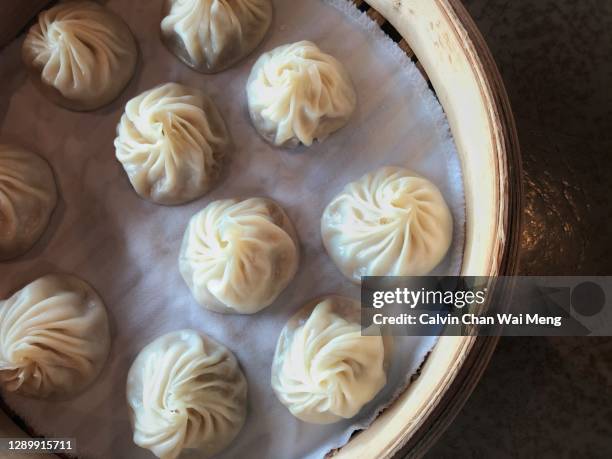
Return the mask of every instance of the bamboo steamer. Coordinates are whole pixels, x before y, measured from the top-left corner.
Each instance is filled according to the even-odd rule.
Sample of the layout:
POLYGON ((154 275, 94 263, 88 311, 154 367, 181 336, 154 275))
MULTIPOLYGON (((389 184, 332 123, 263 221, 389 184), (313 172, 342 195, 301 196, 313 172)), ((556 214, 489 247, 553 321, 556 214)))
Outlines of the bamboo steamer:
MULTIPOLYGON (((466 211, 465 241, 462 274, 480 276, 513 275, 516 269, 521 207, 520 156, 517 135, 508 99, 500 75, 481 35, 459 0, 350 0, 382 27, 415 62, 435 92, 447 116, 461 161, 464 180, 466 211)), ((347 445, 332 454, 339 459, 386 458, 397 456, 420 457, 439 436, 458 412, 478 381, 490 358, 497 342, 495 337, 441 337, 406 391, 365 430, 354 435, 347 445)), ((0 18, 0 47, 12 40, 34 15, 49 2, 45 0, 10 0, 2 4, 3 13, 0 18)), ((15 437, 27 435, 6 413, 0 411, 0 437, 15 437)), ((19 458, 23 456, 0 453, 0 458, 19 458)))

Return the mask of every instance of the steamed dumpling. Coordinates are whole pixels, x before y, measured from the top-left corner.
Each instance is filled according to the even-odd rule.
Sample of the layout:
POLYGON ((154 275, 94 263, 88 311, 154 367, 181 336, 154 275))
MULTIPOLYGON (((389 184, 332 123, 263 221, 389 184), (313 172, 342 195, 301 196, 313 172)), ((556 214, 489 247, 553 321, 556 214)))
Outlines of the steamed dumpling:
POLYGON ((198 71, 206 73, 218 72, 232 65, 253 51, 262 40, 271 23, 273 9, 271 0, 165 0, 161 29, 162 39, 171 52, 181 59, 184 63, 198 71))
POLYGON ((348 73, 341 63, 333 57, 321 51, 315 44, 308 41, 302 41, 295 43, 281 46, 261 56, 254 65, 247 83, 247 93, 250 116, 257 131, 269 142, 277 146, 294 147, 301 143, 309 147, 315 140, 321 141, 346 124, 356 107, 356 94, 348 73))
POLYGON ((344 189, 325 209, 321 221, 321 230, 324 245, 332 259, 345 276, 354 282, 361 283, 361 276, 416 276, 429 274, 443 259, 451 244, 453 223, 450 211, 439 189, 428 180, 407 169, 396 167, 383 167, 347 185, 344 189))
POLYGON ((46 228, 57 201, 57 190, 53 173, 48 163, 40 157, 19 147, 0 144, 0 260, 7 260, 18 256, 29 250, 40 237, 46 228))
POLYGON ((281 333, 277 344, 272 367, 272 387, 277 397, 290 411, 294 416, 306 422, 320 424, 327 424, 354 417, 386 384, 386 370, 389 350, 381 336, 362 336, 360 321, 360 307, 357 301, 338 296, 328 296, 308 304, 289 321, 281 333))
POLYGON ((42 277, 27 285, 5 301, 0 301, 0 386, 5 390, 27 396, 45 398, 65 398, 76 395, 93 382, 100 372, 108 356, 110 344, 108 317, 104 304, 95 291, 85 282, 74 276, 63 274, 55 274, 42 277))
POLYGON ((235 357, 226 347, 193 330, 182 330, 163 335, 149 344, 140 352, 129 370, 127 382, 127 397, 134 434, 134 442, 139 446, 150 450, 158 457, 164 459, 175 459, 185 450, 190 450, 196 457, 203 458, 211 457, 228 446, 240 431, 246 418, 247 402, 247 383, 235 357))
POLYGON ((197 89, 174 83, 168 83, 146 91, 129 101, 117 129, 117 136, 114 142, 117 158, 122 164, 135 190, 141 197, 159 204, 181 204, 202 196, 209 190, 219 173, 224 155, 229 148, 230 142, 224 121, 212 100, 197 89))
POLYGON ((30 29, 22 47, 22 56, 36 83, 47 97, 61 106, 74 110, 93 110, 109 103, 116 98, 128 83, 134 73, 138 53, 135 40, 128 27, 121 18, 103 6, 93 1, 70 1, 61 3, 41 13, 36 24, 30 29))
POLYGON ((230 199, 215 201, 192 217, 185 233, 179 258, 180 271, 196 300, 201 306, 217 312, 226 313, 252 314, 271 304, 294 277, 298 266, 299 254, 298 242, 292 223, 282 208, 271 199, 251 198, 246 200, 230 199))

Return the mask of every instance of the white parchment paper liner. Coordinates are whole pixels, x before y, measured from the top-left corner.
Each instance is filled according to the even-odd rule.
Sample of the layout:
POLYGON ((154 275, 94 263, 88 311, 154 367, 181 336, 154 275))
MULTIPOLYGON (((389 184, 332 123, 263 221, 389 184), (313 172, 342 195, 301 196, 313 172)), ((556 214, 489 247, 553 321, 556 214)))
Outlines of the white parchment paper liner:
POLYGON ((73 113, 52 105, 35 90, 19 60, 21 39, 0 52, 0 140, 17 142, 48 158, 56 173, 63 198, 46 234, 32 251, 17 261, 0 264, 0 295, 6 296, 38 276, 54 271, 73 272, 90 282, 106 301, 112 320, 113 341, 111 356, 100 378, 89 390, 69 402, 51 403, 6 395, 7 402, 37 432, 49 436, 76 437, 79 457, 126 459, 152 458, 152 454, 133 445, 125 398, 125 381, 129 366, 140 349, 162 333, 186 327, 200 330, 227 345, 237 356, 249 381, 249 415, 244 430, 222 457, 295 458, 321 456, 345 443, 355 429, 367 427, 380 409, 394 399, 436 341, 430 337, 400 338, 386 388, 354 419, 327 426, 307 425, 294 418, 276 399, 270 387, 270 367, 276 339, 287 318, 311 298, 330 292, 359 298, 359 288, 346 282, 322 248, 319 229, 321 210, 345 184, 382 165, 404 165, 422 174, 439 186, 451 208, 455 222, 453 247, 435 273, 458 274, 463 250, 464 201, 459 161, 443 111, 415 66, 377 26, 345 0, 276 0, 273 27, 264 42, 247 60, 219 75, 201 75, 187 68, 166 50, 158 38, 161 1, 135 2, 111 0, 106 4, 128 22, 139 42, 142 56, 137 74, 125 92, 111 106, 92 113, 73 113), (268 196, 282 204, 294 222, 301 241, 302 257, 298 275, 274 305, 254 316, 223 316, 199 309, 179 275, 177 260, 181 238, 190 216, 216 198, 268 196), (201 88, 219 105, 237 148, 222 180, 208 196, 181 207, 161 207, 139 199, 114 155, 115 128, 125 103, 140 92, 170 80, 201 88), (358 108, 349 125, 320 145, 288 151, 273 149, 256 134, 249 121, 244 87, 252 64, 262 51, 301 39, 310 39, 346 65, 357 89, 358 108))

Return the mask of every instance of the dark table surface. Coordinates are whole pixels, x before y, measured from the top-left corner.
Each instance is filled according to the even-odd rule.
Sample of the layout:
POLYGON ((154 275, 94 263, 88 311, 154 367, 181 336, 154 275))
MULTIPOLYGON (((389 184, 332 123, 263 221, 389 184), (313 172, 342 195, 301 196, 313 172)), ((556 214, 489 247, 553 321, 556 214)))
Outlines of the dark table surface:
MULTIPOLYGON (((528 275, 612 275, 612 0, 465 0, 465 4, 487 41, 505 82, 515 115, 523 157, 525 197, 519 274, 528 275)), ((522 458, 575 457, 612 458, 612 338, 506 338, 501 339, 491 362, 478 386, 455 421, 426 457, 522 458)))

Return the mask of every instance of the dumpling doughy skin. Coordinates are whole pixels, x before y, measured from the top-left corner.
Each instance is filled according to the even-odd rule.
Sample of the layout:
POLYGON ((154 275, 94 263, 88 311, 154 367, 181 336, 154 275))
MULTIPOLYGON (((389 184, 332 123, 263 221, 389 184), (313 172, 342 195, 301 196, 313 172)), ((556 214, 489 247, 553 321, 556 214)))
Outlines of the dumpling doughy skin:
POLYGON ((23 61, 30 71, 33 80, 45 95, 55 103, 71 110, 80 111, 94 110, 108 104, 116 98, 127 85, 134 73, 138 56, 138 49, 134 38, 129 28, 121 18, 105 7, 93 1, 67 1, 59 4, 39 14, 37 23, 32 26, 27 35, 22 48, 23 61))
POLYGON ((150 450, 160 459, 174 459, 180 456, 183 450, 192 450, 193 456, 200 458, 209 458, 228 446, 240 431, 245 421, 247 409, 247 382, 232 352, 212 339, 193 330, 181 330, 166 334, 154 340, 141 351, 130 368, 127 381, 127 398, 134 435, 134 442, 139 446, 150 450))
POLYGON ((300 143, 310 147, 314 140, 322 141, 332 133, 346 125, 356 106, 356 94, 348 73, 342 64, 333 57, 321 51, 313 42, 301 41, 292 44, 284 45, 262 55, 256 62, 247 81, 247 94, 250 117, 256 129, 262 137, 275 146, 284 147, 296 147, 300 143))
POLYGON ((271 381, 275 394, 294 416, 307 423, 328 424, 354 417, 386 384, 386 371, 392 342, 385 342, 381 336, 362 336, 360 322, 360 307, 358 301, 338 296, 327 296, 309 303, 290 319, 279 337, 273 361, 271 381))
POLYGON ((272 303, 293 278, 297 270, 299 259, 299 245, 293 225, 284 211, 275 201, 263 198, 250 198, 245 200, 231 199, 215 201, 193 216, 190 221, 183 240, 179 258, 180 271, 196 300, 202 306, 215 312, 247 314, 255 313, 272 303))
POLYGON ((38 240, 48 225, 49 221, 57 202, 57 191, 56 184, 51 167, 43 158, 20 147, 0 144, 0 261, 14 258, 28 251, 38 240))
POLYGON ((110 345, 110 336, 107 312, 103 302, 90 285, 75 276, 63 274, 50 274, 42 277, 27 285, 8 299, 0 302, 0 385, 4 390, 31 397, 64 399, 77 395, 93 382, 99 374, 108 356, 110 345))
POLYGON ((117 129, 117 136, 114 142, 117 158, 122 164, 136 192, 143 198, 159 204, 170 205, 182 204, 200 197, 208 191, 219 174, 224 157, 231 143, 224 121, 212 100, 197 89, 174 83, 167 83, 147 91, 129 101, 117 129))
POLYGON ((200 72, 207 73, 219 72, 229 67, 251 53, 263 39, 271 24, 273 9, 271 0, 165 0, 161 25, 161 35, 163 41, 170 51, 188 66, 200 72))
POLYGON ((429 274, 444 257, 452 243, 453 222, 451 213, 439 189, 430 181, 405 168, 395 167, 383 167, 347 185, 342 192, 331 201, 324 211, 321 222, 321 230, 324 246, 334 262, 347 278, 359 284, 362 276, 416 276, 429 274))

